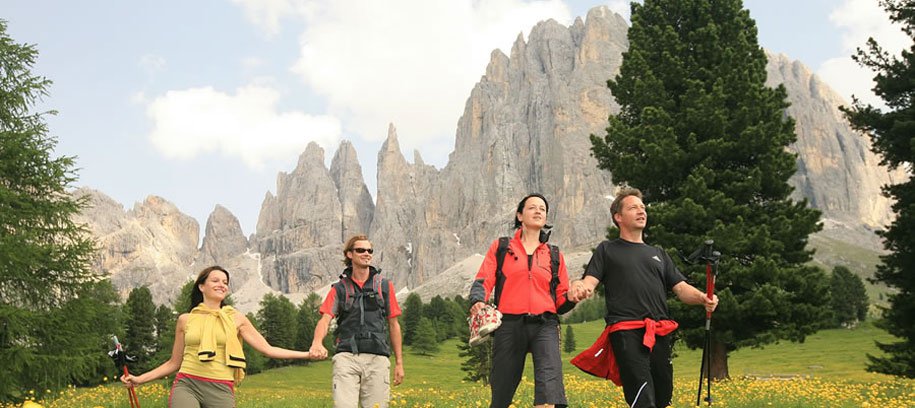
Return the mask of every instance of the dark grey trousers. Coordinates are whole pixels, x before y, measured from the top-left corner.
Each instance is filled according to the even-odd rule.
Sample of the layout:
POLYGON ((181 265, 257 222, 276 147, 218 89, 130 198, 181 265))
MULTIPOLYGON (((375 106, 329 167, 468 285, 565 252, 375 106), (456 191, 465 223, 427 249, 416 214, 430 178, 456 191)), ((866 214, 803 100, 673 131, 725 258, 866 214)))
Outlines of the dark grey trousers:
POLYGON ((493 359, 490 379, 492 395, 491 408, 504 408, 510 405, 522 375, 525 363, 526 354, 530 352, 533 358, 535 387, 534 392, 534 404, 553 404, 559 407, 567 406, 562 375, 562 364, 560 351, 558 318, 554 315, 544 319, 529 319, 519 316, 503 316, 503 324, 493 333, 493 359))

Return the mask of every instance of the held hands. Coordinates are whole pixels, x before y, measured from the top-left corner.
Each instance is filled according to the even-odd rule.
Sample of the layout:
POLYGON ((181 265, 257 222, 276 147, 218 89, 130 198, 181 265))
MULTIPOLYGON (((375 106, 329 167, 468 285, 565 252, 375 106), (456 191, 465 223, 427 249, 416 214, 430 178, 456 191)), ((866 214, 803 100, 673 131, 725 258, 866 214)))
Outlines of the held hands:
POLYGON ((585 299, 590 298, 593 294, 593 288, 588 287, 582 280, 578 280, 571 283, 568 295, 569 300, 577 303, 585 299))
POLYGON ((312 345, 309 351, 311 359, 316 360, 322 360, 327 358, 328 352, 326 348, 321 343, 317 343, 312 345))

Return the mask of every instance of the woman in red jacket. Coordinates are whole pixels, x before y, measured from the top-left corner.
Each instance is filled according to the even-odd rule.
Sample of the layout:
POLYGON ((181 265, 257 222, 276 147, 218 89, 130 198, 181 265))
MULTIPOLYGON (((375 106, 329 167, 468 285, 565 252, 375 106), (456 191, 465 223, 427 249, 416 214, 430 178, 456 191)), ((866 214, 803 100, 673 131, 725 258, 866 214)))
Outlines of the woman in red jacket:
POLYGON ((558 268, 555 278, 551 264, 550 246, 546 244, 549 234, 543 231, 547 226, 548 203, 542 194, 530 194, 519 202, 514 220, 515 234, 509 241, 499 277, 497 257, 499 239, 492 242, 470 291, 471 314, 476 315, 484 306, 486 300, 491 298, 503 316, 501 325, 493 334, 493 359, 490 379, 492 398, 490 407, 509 407, 522 375, 526 354, 530 351, 534 360, 535 394, 534 404, 539 407, 565 407, 567 403, 564 389, 559 339, 559 326, 558 313, 563 313, 575 306, 567 297, 569 283, 565 262, 558 250, 558 268))

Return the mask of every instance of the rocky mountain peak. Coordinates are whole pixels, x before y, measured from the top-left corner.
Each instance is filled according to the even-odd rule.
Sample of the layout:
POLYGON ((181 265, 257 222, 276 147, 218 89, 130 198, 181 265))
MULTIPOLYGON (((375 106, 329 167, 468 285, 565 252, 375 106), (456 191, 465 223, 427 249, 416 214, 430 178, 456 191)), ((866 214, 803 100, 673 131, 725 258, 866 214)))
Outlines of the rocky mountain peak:
POLYGON ((337 197, 341 205, 342 217, 341 242, 356 234, 367 234, 372 222, 374 210, 374 203, 365 183, 360 163, 353 145, 348 141, 342 141, 332 161, 330 171, 331 177, 337 188, 337 197))
POLYGON ((891 203, 881 192, 882 185, 904 181, 906 176, 903 170, 889 171, 879 164, 881 160, 871 151, 869 139, 853 130, 838 107, 849 104, 803 64, 784 55, 767 53, 769 59, 767 84, 771 86, 782 84, 786 87, 791 105, 786 112, 795 120, 798 139, 790 149, 798 155, 798 172, 789 180, 795 188, 793 199, 806 198, 812 206, 821 210, 828 227, 826 233, 838 227, 843 231, 834 234, 837 239, 858 244, 869 243, 871 248, 877 249, 879 244, 872 232, 890 223, 894 215, 889 210, 891 203))
MULTIPOLYGON (((551 20, 535 25, 527 41, 519 34, 508 56, 498 50, 492 52, 484 74, 471 90, 457 125, 454 150, 441 171, 425 163, 416 151, 411 165, 401 152, 395 126, 391 124, 377 157, 377 200, 372 203, 353 144, 344 140, 336 150, 329 170, 324 165, 324 149, 310 142, 292 172, 278 174, 275 193, 265 193, 256 231, 246 243, 235 217, 218 205, 209 217, 202 247, 197 251, 197 224, 161 197, 151 196, 128 211, 99 192, 85 191, 95 206, 82 213, 103 247, 97 265, 123 290, 147 284, 160 304, 178 289, 176 285, 209 261, 232 269, 232 283, 240 305, 254 309, 262 294, 274 291, 301 295, 328 286, 341 271, 341 243, 351 234, 368 232, 375 245, 375 262, 399 290, 419 288, 424 295, 466 293, 467 278, 478 267, 480 256, 497 237, 511 234, 509 223, 518 200, 530 192, 541 192, 550 200, 550 221, 555 227, 550 241, 562 247, 572 270, 585 261, 589 250, 605 237, 614 186, 610 174, 599 169, 591 154, 589 135, 604 135, 608 116, 620 110, 605 83, 616 76, 628 45, 626 20, 604 7, 594 8, 567 28, 551 20)), ((798 155, 798 172, 791 180, 796 196, 824 212, 825 233, 856 245, 878 247, 872 230, 886 225, 892 217, 888 202, 880 193, 880 186, 905 179, 903 171, 887 171, 870 151, 867 138, 850 129, 837 106, 846 103, 800 62, 769 54, 768 85, 785 84, 791 105, 786 113, 795 119, 798 141, 789 148, 798 155)))
POLYGON ((242 254, 246 251, 248 243, 244 235, 238 220, 229 210, 222 206, 217 204, 208 218, 205 228, 205 233, 197 260, 198 264, 212 265, 242 254))

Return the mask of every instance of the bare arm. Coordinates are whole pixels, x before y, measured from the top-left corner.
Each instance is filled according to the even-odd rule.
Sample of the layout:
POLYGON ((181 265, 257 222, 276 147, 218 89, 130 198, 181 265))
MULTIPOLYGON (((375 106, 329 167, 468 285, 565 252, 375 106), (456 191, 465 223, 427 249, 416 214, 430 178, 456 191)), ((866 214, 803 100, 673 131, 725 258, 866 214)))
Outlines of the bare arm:
POLYGON ((235 317, 238 332, 244 341, 251 345, 254 349, 271 358, 282 359, 308 359, 312 357, 309 352, 293 350, 272 346, 254 327, 244 314, 236 312, 235 317))
POLYGON ((404 373, 402 349, 402 339, 401 328, 398 320, 395 316, 394 318, 388 318, 391 343, 395 358, 394 379, 394 385, 398 385, 402 383, 404 377, 404 373))
POLYGON ((684 281, 681 281, 672 288, 675 295, 684 303, 694 305, 703 305, 708 313, 714 311, 718 303, 718 299, 717 295, 713 295, 712 299, 709 299, 706 294, 684 281))
POLYGON ((326 358, 328 353, 326 348, 323 346, 323 342, 328 330, 330 322, 333 318, 327 314, 323 314, 316 325, 313 338, 313 342, 310 349, 310 353, 317 359, 322 359, 326 358))
POLYGON ((130 374, 121 376, 121 381, 128 386, 138 385, 170 375, 179 369, 183 360, 184 346, 184 335, 188 314, 183 314, 178 317, 176 325, 175 338, 170 359, 157 367, 143 374, 135 376, 130 374))

